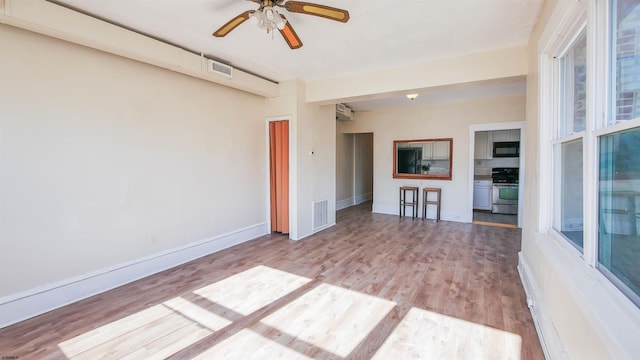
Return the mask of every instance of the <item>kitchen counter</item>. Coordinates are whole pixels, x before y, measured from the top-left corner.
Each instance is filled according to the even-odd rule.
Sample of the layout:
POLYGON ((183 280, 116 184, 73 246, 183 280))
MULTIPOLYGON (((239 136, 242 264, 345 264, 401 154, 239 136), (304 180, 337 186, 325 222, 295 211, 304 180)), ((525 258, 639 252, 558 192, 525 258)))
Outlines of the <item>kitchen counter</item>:
POLYGON ((475 175, 474 178, 474 180, 492 180, 492 176, 490 175, 475 175))

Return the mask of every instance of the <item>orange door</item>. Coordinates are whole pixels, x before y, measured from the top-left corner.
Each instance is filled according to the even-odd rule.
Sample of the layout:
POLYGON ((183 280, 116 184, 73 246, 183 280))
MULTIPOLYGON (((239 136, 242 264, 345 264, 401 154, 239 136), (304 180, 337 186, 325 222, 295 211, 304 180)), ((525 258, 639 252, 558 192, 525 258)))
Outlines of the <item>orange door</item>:
POLYGON ((270 200, 271 204, 270 208, 271 216, 271 232, 279 232, 285 234, 289 234, 289 211, 288 207, 289 203, 289 140, 288 121, 275 121, 269 122, 270 163, 270 200))

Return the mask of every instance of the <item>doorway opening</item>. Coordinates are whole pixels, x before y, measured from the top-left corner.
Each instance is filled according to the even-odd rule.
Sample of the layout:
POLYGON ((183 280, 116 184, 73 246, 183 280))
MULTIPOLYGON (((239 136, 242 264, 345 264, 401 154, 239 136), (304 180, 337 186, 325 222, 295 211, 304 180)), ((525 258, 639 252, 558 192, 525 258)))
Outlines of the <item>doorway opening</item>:
POLYGON ((469 190, 470 196, 470 216, 472 223, 477 224, 516 228, 522 225, 522 212, 524 160, 524 122, 510 122, 508 123, 496 123, 470 126, 470 162, 469 166, 470 180, 469 190))
POLYGON ((373 196, 373 168, 374 164, 373 153, 374 142, 373 133, 342 133, 337 125, 336 156, 336 210, 339 211, 356 205, 360 208, 365 207, 371 212, 373 196))

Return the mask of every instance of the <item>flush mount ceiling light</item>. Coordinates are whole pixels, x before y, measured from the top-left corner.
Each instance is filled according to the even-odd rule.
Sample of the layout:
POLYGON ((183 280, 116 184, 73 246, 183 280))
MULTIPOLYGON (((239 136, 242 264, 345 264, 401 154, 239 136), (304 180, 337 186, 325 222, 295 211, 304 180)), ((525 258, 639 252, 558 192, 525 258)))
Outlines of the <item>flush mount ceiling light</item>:
POLYGON ((248 20, 259 28, 271 34, 277 29, 292 50, 302 47, 302 42, 285 16, 277 11, 275 7, 283 8, 290 12, 317 16, 327 19, 345 23, 350 19, 348 11, 324 5, 299 1, 285 0, 248 0, 260 5, 257 10, 249 10, 242 13, 233 18, 213 33, 212 35, 216 37, 223 37, 245 21, 248 20))
POLYGON ((409 94, 405 96, 412 101, 416 99, 419 95, 420 94, 409 94))

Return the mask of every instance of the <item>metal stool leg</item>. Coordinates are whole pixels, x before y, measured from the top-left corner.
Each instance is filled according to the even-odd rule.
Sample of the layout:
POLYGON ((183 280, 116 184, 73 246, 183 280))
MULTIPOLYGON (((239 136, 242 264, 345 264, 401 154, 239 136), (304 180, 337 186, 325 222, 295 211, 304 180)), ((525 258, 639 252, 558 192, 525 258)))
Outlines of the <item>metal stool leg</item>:
POLYGON ((419 188, 410 186, 401 186, 399 190, 399 216, 401 217, 406 216, 406 207, 411 205, 412 209, 412 218, 416 218, 418 213, 418 208, 417 210, 419 196, 418 192, 419 188), (412 196, 411 202, 407 201, 407 191, 410 191, 412 196))
POLYGON ((435 220, 437 223, 440 219, 441 207, 441 188, 423 188, 423 211, 422 218, 425 219, 427 218, 427 205, 436 205, 436 216, 435 220), (428 200, 428 193, 435 193, 437 198, 434 200, 428 200))

